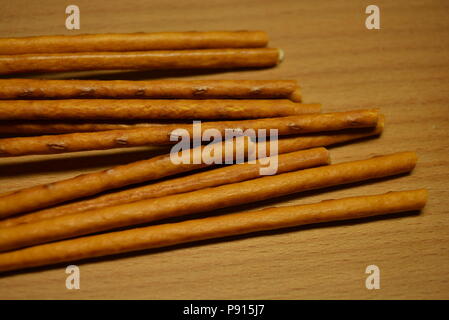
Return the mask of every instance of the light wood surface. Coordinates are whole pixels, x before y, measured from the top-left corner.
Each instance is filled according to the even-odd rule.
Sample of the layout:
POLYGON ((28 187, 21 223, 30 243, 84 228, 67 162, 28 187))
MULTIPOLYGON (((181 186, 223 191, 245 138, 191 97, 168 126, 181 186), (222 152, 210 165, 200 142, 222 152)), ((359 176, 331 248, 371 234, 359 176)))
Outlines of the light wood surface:
MULTIPOLYGON (((307 203, 326 199, 410 189, 429 188, 430 196, 427 207, 421 214, 329 224, 323 226, 295 228, 280 232, 270 232, 218 241, 211 241, 80 263, 81 290, 65 289, 65 265, 0 277, 0 299, 111 299, 416 299, 449 299, 449 214, 446 202, 449 198, 448 150, 449 144, 449 33, 448 2, 442 1, 236 1, 94 1, 80 0, 69 2, 43 0, 35 2, 17 0, 3 3, 0 12, 0 36, 152 31, 225 30, 268 30, 271 45, 285 49, 285 62, 273 69, 224 72, 201 72, 91 73, 54 75, 47 78, 84 77, 115 79, 173 78, 178 76, 187 79, 299 79, 306 102, 322 102, 325 111, 332 111, 379 107, 386 116, 386 129, 383 137, 331 148, 333 163, 354 160, 398 151, 415 150, 419 156, 419 163, 412 175, 305 193, 246 207, 255 208, 266 206, 307 203), (81 8, 81 31, 65 31, 65 6, 74 3, 81 8), (381 30, 366 30, 365 25, 365 7, 374 3, 381 8, 381 30), (381 270, 381 290, 365 289, 365 267, 376 264, 381 270)), ((0 159, 0 192, 18 189, 148 157, 153 152, 147 149, 82 153, 67 155, 0 159)))

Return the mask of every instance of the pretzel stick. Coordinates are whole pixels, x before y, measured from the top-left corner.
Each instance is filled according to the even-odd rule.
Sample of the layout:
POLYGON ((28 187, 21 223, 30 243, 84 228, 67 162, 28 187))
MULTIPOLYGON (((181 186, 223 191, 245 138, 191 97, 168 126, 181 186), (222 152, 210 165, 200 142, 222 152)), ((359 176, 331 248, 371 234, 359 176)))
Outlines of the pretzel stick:
POLYGON ((349 162, 269 176, 242 182, 146 200, 72 214, 1 229, 0 236, 0 250, 8 250, 81 235, 109 230, 121 227, 140 224, 172 217, 208 211, 277 197, 302 191, 321 188, 389 176, 410 171, 414 168, 417 158, 414 152, 404 152, 365 160, 349 162))
MULTIPOLYGON (((196 152, 200 154, 205 148, 201 146, 194 149, 187 150, 191 160, 187 163, 174 163, 171 158, 171 154, 166 154, 148 159, 134 162, 95 172, 80 175, 67 179, 23 189, 11 193, 9 192, 0 196, 0 216, 1 218, 15 214, 43 208, 66 201, 99 193, 104 191, 142 182, 161 178, 209 166, 201 160, 198 164, 193 161, 196 152)), ((225 159, 226 155, 226 143, 220 143, 222 158, 225 159)), ((234 141, 235 147, 239 147, 238 142, 234 141)), ((244 146, 245 152, 248 148, 246 143, 244 146)))
MULTIPOLYGON (((41 121, 25 122, 9 121, 7 122, 0 122, 0 134, 29 135, 55 134, 83 132, 92 132, 110 130, 119 130, 145 127, 146 128, 160 128, 160 126, 168 125, 165 123, 148 122, 126 123, 98 122, 88 123, 82 122, 68 123, 41 121)), ((309 137, 303 136, 305 139, 301 140, 307 145, 309 144, 309 139, 313 139, 313 137, 326 144, 317 143, 309 146, 318 146, 327 145, 327 140, 329 137, 331 142, 334 140, 335 134, 316 134, 309 137)), ((379 115, 378 125, 375 129, 371 128, 359 130, 361 135, 361 137, 379 134, 383 129, 383 120, 381 121, 382 115, 379 115)), ((356 139, 358 132, 351 128, 347 135, 347 139, 351 140, 356 139)), ((343 133, 337 133, 338 137, 345 139, 346 135, 343 133)), ((179 123, 178 127, 186 124, 179 123)))
POLYGON ((231 99, 185 100, 181 99, 173 100, 125 99, 65 99, 61 100, 0 100, 0 120, 124 120, 146 119, 151 120, 196 119, 208 120, 217 119, 241 119, 268 118, 313 113, 320 113, 321 104, 300 104, 285 99, 273 100, 243 100, 231 99))
MULTIPOLYGON (((154 128, 139 128, 124 130, 115 130, 95 132, 75 133, 49 136, 9 138, 0 139, 0 156, 15 156, 35 154, 47 154, 118 148, 148 145, 160 145, 176 143, 170 140, 170 133, 177 129, 186 129, 192 138, 193 130, 192 125, 167 125, 154 128)), ((325 131, 331 131, 352 128, 373 127, 377 125, 378 115, 378 110, 357 110, 353 111, 322 114, 315 114, 263 119, 238 121, 208 122, 202 124, 202 132, 208 129, 215 129, 224 134, 227 129, 252 129, 256 131, 260 129, 277 129, 279 135, 286 135, 325 131)))
MULTIPOLYGON (((64 122, 42 121, 23 122, 17 121, 5 121, 0 123, 0 134, 7 135, 36 135, 70 133, 91 132, 114 130, 120 130, 140 128, 152 128, 156 129, 167 124, 168 123, 152 122, 136 122, 124 123, 102 122, 64 122)), ((179 123, 180 126, 185 125, 185 123, 179 123)))
MULTIPOLYGON (((241 170, 242 164, 231 166, 232 167, 216 169, 175 179, 173 179, 109 194, 89 199, 50 208, 2 220, 0 220, 0 228, 51 218, 58 216, 110 206, 180 193, 237 182, 245 180, 248 176, 242 174, 241 170)), ((336 144, 367 137, 380 134, 384 126, 384 118, 380 116, 378 126, 374 128, 351 130, 356 132, 338 133, 323 135, 292 137, 283 138, 278 140, 278 153, 287 153, 303 149, 336 144)), ((281 155, 278 159, 279 164, 278 173, 284 172, 283 167, 283 158, 291 155, 281 155)), ((249 165, 257 176, 259 172, 255 165, 249 165)), ((270 150, 269 144, 266 149, 270 150)))
MULTIPOLYGON (((7 219, 0 220, 0 228, 47 219, 63 215, 71 214, 94 209, 153 198, 176 194, 243 181, 260 177, 260 168, 265 168, 267 163, 272 163, 273 159, 267 158, 262 165, 259 161, 257 164, 246 163, 233 165, 194 174, 183 177, 172 179, 151 184, 144 186, 113 193, 86 200, 55 207, 7 219)), ((293 144, 279 143, 279 153, 289 152, 284 154, 280 154, 277 159, 278 166, 276 174, 312 167, 330 163, 328 151, 323 148, 318 148, 295 152, 297 147, 293 144)))
MULTIPOLYGON (((173 163, 170 154, 167 154, 100 171, 84 174, 71 178, 47 184, 32 187, 19 190, 15 192, 4 194, 0 194, 0 217, 8 216, 20 213, 47 207, 55 204, 99 193, 110 189, 114 189, 128 185, 156 179, 205 167, 209 165, 203 162, 196 164, 191 161, 187 164, 182 163, 178 164, 173 163)), ((328 161, 327 151, 320 149, 315 149, 310 152, 296 154, 297 158, 297 165, 301 166, 310 164, 305 160, 314 155, 319 160, 317 165, 322 164, 328 161)), ((220 146, 223 160, 227 156, 225 143, 221 143, 220 146)), ((295 150, 294 145, 287 148, 280 147, 279 153, 289 152, 295 150)), ((190 156, 197 152, 198 148, 190 150, 190 156)), ((235 148, 240 146, 235 142, 235 148)), ((203 146, 199 151, 205 150, 203 146)), ((245 151, 248 145, 244 145, 245 151)), ((259 144, 255 144, 256 149, 259 144)))
POLYGON ((82 98, 122 98, 183 99, 274 99, 291 99, 297 102, 301 102, 301 94, 297 82, 292 80, 165 80, 128 81, 124 80, 51 80, 29 79, 0 79, 0 99, 59 99, 82 98))
POLYGON ((45 244, 0 254, 0 271, 7 271, 53 264, 147 249, 164 247, 182 243, 238 235, 267 230, 334 221, 348 220, 395 213, 420 210, 425 206, 427 199, 427 190, 421 190, 393 192, 377 195, 344 198, 336 200, 329 200, 311 204, 288 206, 236 213, 166 224, 137 228, 45 244))
POLYGON ((322 146, 330 146, 346 142, 381 134, 384 128, 385 122, 385 116, 380 113, 376 127, 370 128, 351 129, 325 133, 314 133, 306 135, 281 137, 279 140, 279 146, 284 145, 284 149, 287 147, 283 144, 291 144, 300 149, 304 149, 322 146))
POLYGON ((84 71, 93 70, 134 70, 189 69, 224 69, 250 67, 273 67, 283 60, 283 52, 276 48, 246 48, 244 49, 213 49, 191 50, 155 51, 118 52, 66 53, 10 55, 0 55, 0 74, 43 72, 84 71))
POLYGON ((107 51, 130 51, 153 50, 189 49, 212 48, 239 48, 262 47, 268 45, 268 37, 266 33, 261 31, 237 31, 227 32, 219 31, 217 32, 169 32, 147 33, 110 34, 55 35, 51 36, 40 36, 9 38, 0 38, 0 54, 54 53, 86 52, 107 51))

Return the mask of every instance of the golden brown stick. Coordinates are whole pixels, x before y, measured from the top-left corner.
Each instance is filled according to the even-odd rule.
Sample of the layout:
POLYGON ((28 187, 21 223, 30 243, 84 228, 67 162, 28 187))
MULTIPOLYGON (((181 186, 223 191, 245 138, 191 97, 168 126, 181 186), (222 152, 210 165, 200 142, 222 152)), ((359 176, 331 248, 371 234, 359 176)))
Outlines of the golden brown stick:
POLYGON ((411 171, 415 166, 417 158, 414 152, 404 152, 365 160, 355 161, 286 173, 257 179, 158 198, 151 199, 67 215, 1 229, 0 236, 0 250, 8 250, 81 235, 109 230, 121 227, 140 224, 172 217, 208 211, 277 197, 302 191, 384 177, 411 171))
POLYGON ((216 31, 214 32, 168 32, 148 33, 108 34, 57 35, 24 37, 10 38, 0 38, 0 54, 54 53, 86 52, 107 51, 131 51, 154 50, 192 49, 211 48, 240 48, 263 47, 267 45, 268 41, 268 36, 265 32, 259 31, 216 31))
POLYGON ((171 99, 291 99, 297 102, 301 102, 301 95, 297 81, 293 80, 174 80, 146 80, 138 81, 116 80, 52 80, 30 79, 0 79, 0 99, 59 99, 82 98, 99 98, 130 99, 134 98, 171 99))
POLYGON ((370 128, 352 129, 326 133, 314 133, 306 135, 296 136, 290 136, 280 137, 279 142, 279 146, 286 144, 291 144, 300 149, 304 149, 321 146, 330 146, 350 141, 372 136, 379 135, 383 132, 385 121, 384 115, 380 114, 376 127, 370 128))
MULTIPOLYGON (((0 123, 0 134, 7 135, 36 135, 70 133, 91 132, 113 130, 119 130, 141 128, 153 128, 157 129, 161 126, 167 125, 167 123, 153 122, 132 122, 128 123, 104 122, 65 122, 43 121, 32 121, 28 122, 20 121, 4 121, 0 123)), ((185 125, 185 123, 179 123, 179 125, 185 125)))
MULTIPOLYGON (((18 190, 14 192, 9 192, 4 195, 0 194, 0 218, 28 211, 46 207, 66 201, 99 193, 103 191, 141 182, 158 179, 164 177, 205 167, 209 165, 200 160, 197 164, 193 160, 194 154, 205 149, 201 146, 194 149, 187 150, 190 157, 190 162, 176 164, 172 159, 170 154, 158 156, 152 158, 114 167, 109 169, 80 175, 75 177, 46 184, 18 190)), ((225 143, 220 143, 219 146, 221 150, 223 160, 226 156, 226 147, 225 143)), ((247 150, 247 144, 242 146, 247 150)), ((236 143, 234 147, 239 147, 236 143)))
POLYGON ((260 231, 333 221, 356 219, 387 214, 419 210, 425 206, 427 199, 427 190, 420 190, 393 192, 377 195, 354 197, 323 201, 319 203, 271 208, 255 211, 243 212, 167 224, 158 225, 108 233, 51 243, 0 254, 0 271, 8 271, 109 255, 153 248, 157 248, 195 241, 250 233, 260 231))
MULTIPOLYGON (((66 123, 59 122, 39 121, 27 122, 10 121, 6 122, 0 122, 0 134, 30 135, 59 134, 66 133, 87 132, 91 132, 111 130, 118 130, 140 128, 160 128, 161 124, 162 127, 168 123, 152 122, 134 122, 130 123, 104 122, 64 122, 66 123)), ((383 129, 383 115, 379 115, 378 125, 374 131, 373 128, 363 129, 359 130, 362 137, 374 135, 380 133, 383 129)), ((336 135, 333 133, 328 134, 318 134, 303 137, 308 139, 300 140, 308 145, 309 141, 315 137, 320 140, 330 138, 331 144, 336 135)), ((347 139, 352 140, 356 138, 357 132, 352 129, 347 134, 347 139)), ((343 139, 346 139, 345 133, 338 133, 338 136, 343 139)), ((319 144, 313 144, 310 146, 317 146, 328 145, 316 142, 319 144)), ((178 123, 177 126, 182 126, 186 123, 178 123)))
POLYGON ((161 120, 194 119, 210 120, 217 119, 247 119, 279 117, 302 114, 319 113, 321 109, 321 104, 299 104, 286 99, 254 100, 228 99, 189 100, 183 99, 170 100, 136 99, 66 99, 62 100, 0 100, 0 120, 123 120, 161 120))
MULTIPOLYGON (((90 150, 97 150, 138 146, 172 144, 176 142, 170 141, 170 134, 177 129, 184 129, 189 132, 191 138, 193 134, 193 125, 167 125, 154 128, 140 128, 124 130, 112 130, 108 131, 77 133, 48 136, 12 138, 0 139, 0 156, 15 156, 35 154, 47 154, 71 152, 90 150)), ((202 132, 209 129, 215 129, 224 134, 227 129, 252 129, 256 131, 260 129, 277 129, 279 135, 287 135, 326 131, 331 131, 352 128, 374 127, 378 124, 378 110, 356 110, 356 111, 303 115, 277 118, 237 121, 209 122, 202 123, 202 132)))
POLYGON ((282 50, 275 48, 247 48, 243 49, 212 49, 190 50, 156 51, 117 52, 67 53, 45 54, 0 55, 0 74, 28 73, 37 72, 54 72, 100 70, 139 70, 184 69, 224 69, 253 67, 251 68, 272 67, 281 62, 283 55, 282 50))
MULTIPOLYGON (((241 174, 240 168, 243 166, 239 164, 228 168, 221 168, 212 170, 175 179, 173 179, 109 194, 82 201, 54 207, 2 220, 0 220, 0 228, 51 218, 62 215, 70 214, 94 209, 153 198, 202 189, 207 187, 211 187, 245 180, 248 176, 241 174)), ((336 144, 371 136, 380 134, 384 126, 384 118, 380 116, 377 128, 352 129, 353 132, 313 135, 315 136, 286 137, 278 140, 278 154, 287 153, 303 149, 336 144)), ((283 172, 283 158, 291 155, 281 155, 279 158, 279 165, 278 174, 283 172)), ((258 174, 257 166, 251 165, 252 171, 258 174)), ((268 145, 267 150, 271 150, 268 145)))
MULTIPOLYGON (((248 180, 260 177, 260 168, 266 167, 268 163, 272 163, 273 159, 269 158, 260 163, 254 164, 247 163, 245 164, 238 164, 226 167, 211 170, 147 185, 86 200, 55 207, 7 219, 0 220, 0 228, 52 218, 59 216, 126 203, 175 194, 193 191, 206 188, 248 180)), ((294 143, 280 142, 279 146, 277 162, 278 163, 277 174, 312 167, 330 163, 328 151, 323 148, 317 148, 308 150, 293 152, 297 150, 294 143)))
MULTIPOLYGON (((196 164, 191 161, 187 164, 182 163, 176 164, 172 161, 170 153, 152 158, 123 165, 100 171, 80 175, 72 178, 19 190, 15 192, 4 194, 0 194, 0 217, 8 216, 50 206, 59 203, 96 194, 104 191, 160 178, 205 167, 209 165, 203 162, 196 164)), ((329 158, 325 149, 315 149, 309 152, 296 154, 299 163, 306 165, 310 162, 304 161, 313 156, 322 160, 318 165, 329 158)), ((219 145, 222 153, 222 159, 225 159, 227 150, 224 142, 219 145)), ((280 148, 279 153, 287 152, 294 150, 294 146, 287 148, 280 148)), ((193 154, 198 151, 204 150, 204 147, 190 150, 190 156, 192 161, 193 154)), ((247 145, 242 146, 247 150, 247 145)), ((258 144, 253 145, 257 148, 258 144)), ((234 147, 238 147, 237 143, 234 147)))

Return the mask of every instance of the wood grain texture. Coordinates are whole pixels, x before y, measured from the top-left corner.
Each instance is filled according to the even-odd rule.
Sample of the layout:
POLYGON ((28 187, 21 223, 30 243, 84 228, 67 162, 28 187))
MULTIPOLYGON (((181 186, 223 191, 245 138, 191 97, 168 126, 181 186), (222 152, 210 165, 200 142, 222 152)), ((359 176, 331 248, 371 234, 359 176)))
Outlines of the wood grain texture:
MULTIPOLYGON (((354 160, 397 151, 416 150, 420 158, 413 175, 300 194, 219 213, 267 206, 308 203, 326 199, 420 188, 429 188, 429 202, 423 213, 350 222, 332 223, 317 227, 304 227, 233 238, 228 241, 210 241, 79 263, 81 271, 81 290, 65 289, 65 265, 0 277, 0 299, 88 299, 92 298, 157 299, 348 299, 449 299, 449 214, 446 202, 449 197, 448 153, 449 145, 449 22, 447 1, 306 1, 211 0, 206 7, 202 1, 167 2, 162 0, 121 2, 76 0, 81 10, 81 31, 67 31, 64 26, 66 2, 42 0, 38 2, 18 0, 3 4, 0 14, 0 36, 29 36, 33 35, 147 31, 230 30, 248 29, 269 31, 271 46, 285 49, 285 61, 274 69, 216 72, 91 72, 51 75, 46 78, 150 79, 179 77, 189 79, 298 79, 303 87, 304 102, 320 101, 327 112, 353 109, 379 107, 386 115, 386 129, 382 137, 333 148, 331 154, 334 162, 354 160), (381 30, 366 30, 364 23, 366 6, 374 3, 381 8, 381 30), (381 269, 381 290, 365 289, 365 267, 374 263, 381 269)), ((158 151, 149 147, 122 151, 87 152, 74 154, 0 159, 0 193, 144 158, 158 151)))

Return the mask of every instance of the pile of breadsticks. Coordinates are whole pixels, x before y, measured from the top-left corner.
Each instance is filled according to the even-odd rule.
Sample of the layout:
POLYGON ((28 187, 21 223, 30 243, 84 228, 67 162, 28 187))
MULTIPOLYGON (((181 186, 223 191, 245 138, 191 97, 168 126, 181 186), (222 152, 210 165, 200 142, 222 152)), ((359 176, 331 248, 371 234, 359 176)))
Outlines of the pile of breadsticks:
MULTIPOLYGON (((408 173, 415 167, 417 159, 415 152, 402 152, 363 160, 331 164, 328 150, 323 147, 381 134, 384 126, 384 118, 377 109, 322 113, 320 104, 301 104, 301 92, 296 80, 184 80, 132 81, 0 79, 0 134, 8 137, 0 138, 0 156, 5 157, 63 153, 151 145, 171 145, 171 132, 181 128, 193 135, 192 120, 204 120, 201 130, 214 129, 222 133, 230 129, 277 129, 278 135, 276 154, 266 154, 241 164, 222 165, 200 162, 174 163, 169 153, 143 160, 46 184, 0 194, 0 259, 0 271, 8 271, 164 246, 200 240, 328 221, 350 219, 422 209, 428 196, 425 190, 402 191, 325 201, 318 203, 189 219, 188 215, 265 200, 300 192, 408 173), (260 169, 275 156, 278 164, 276 175, 262 176, 260 169), (168 223, 165 219, 186 215, 185 221, 168 223)), ((72 43, 65 37, 39 37, 27 39, 0 39, 0 54, 4 54, 5 60, 0 55, 0 69, 4 70, 5 61, 14 56, 41 55, 44 49, 56 52, 48 55, 70 56, 66 52, 105 50, 140 50, 173 49, 188 53, 213 50, 206 48, 254 47, 266 45, 266 35, 260 32, 214 33, 143 34, 80 36, 72 43)), ((198 146, 189 150, 191 158, 199 150, 204 150, 208 146, 198 146)), ((217 146, 225 154, 225 140, 217 146)), ((56 71, 37 66, 40 71, 56 71)), ((80 56, 97 57, 81 52, 80 56)), ((256 150, 263 147, 258 140, 256 150)))

